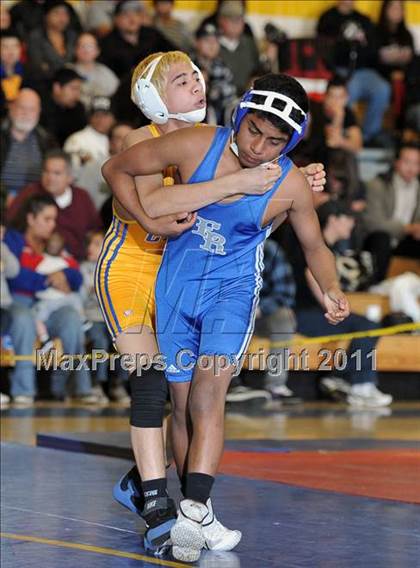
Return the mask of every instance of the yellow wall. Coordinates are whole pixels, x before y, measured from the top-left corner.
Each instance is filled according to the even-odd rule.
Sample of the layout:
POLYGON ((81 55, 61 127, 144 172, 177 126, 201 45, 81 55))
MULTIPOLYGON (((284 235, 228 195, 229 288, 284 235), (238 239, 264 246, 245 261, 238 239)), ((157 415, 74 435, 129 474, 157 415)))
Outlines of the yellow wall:
MULTIPOLYGON (((247 0, 247 14, 253 14, 296 17, 299 18, 313 18, 317 19, 322 12, 336 4, 335 0, 247 0)), ((215 0, 176 0, 175 8, 185 10, 200 10, 208 12, 213 11, 216 4, 215 0)), ((357 9, 374 19, 378 17, 381 5, 381 0, 356 0, 355 4, 357 9)), ((406 0, 406 21, 410 24, 420 24, 420 4, 419 0, 406 0)))

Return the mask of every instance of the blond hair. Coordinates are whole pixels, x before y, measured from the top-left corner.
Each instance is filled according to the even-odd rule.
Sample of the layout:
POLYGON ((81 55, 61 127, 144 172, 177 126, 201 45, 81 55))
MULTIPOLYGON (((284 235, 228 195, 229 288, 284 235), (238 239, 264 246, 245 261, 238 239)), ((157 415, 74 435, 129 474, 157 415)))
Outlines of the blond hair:
POLYGON ((149 55, 138 64, 133 72, 131 83, 131 98, 135 103, 134 91, 137 81, 142 78, 147 68, 156 58, 162 56, 156 67, 151 78, 151 82, 156 88, 160 96, 164 95, 165 90, 167 83, 167 75, 171 66, 177 63, 192 63, 191 59, 186 53, 179 51, 171 51, 167 52, 159 52, 149 55))

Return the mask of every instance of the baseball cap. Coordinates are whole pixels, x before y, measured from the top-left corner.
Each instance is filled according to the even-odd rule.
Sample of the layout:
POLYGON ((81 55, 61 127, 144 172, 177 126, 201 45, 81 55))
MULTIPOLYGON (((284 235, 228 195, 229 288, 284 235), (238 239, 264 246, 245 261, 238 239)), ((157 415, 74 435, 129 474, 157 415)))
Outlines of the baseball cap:
POLYGON ((90 108, 90 113, 92 114, 96 112, 104 112, 106 113, 111 112, 111 102, 110 98, 103 96, 97 96, 92 99, 92 100, 90 108))
POLYGON ((211 23, 205 23, 200 26, 196 31, 195 35, 196 39, 199 39, 204 37, 213 36, 219 37, 219 32, 215 25, 211 23))
POLYGON ((142 0, 120 0, 116 5, 114 11, 114 16, 118 15, 122 13, 131 11, 140 12, 145 10, 146 6, 142 0))
POLYGON ((221 5, 217 15, 229 18, 229 17, 233 18, 242 17, 245 15, 245 10, 243 5, 240 0, 225 0, 221 5))

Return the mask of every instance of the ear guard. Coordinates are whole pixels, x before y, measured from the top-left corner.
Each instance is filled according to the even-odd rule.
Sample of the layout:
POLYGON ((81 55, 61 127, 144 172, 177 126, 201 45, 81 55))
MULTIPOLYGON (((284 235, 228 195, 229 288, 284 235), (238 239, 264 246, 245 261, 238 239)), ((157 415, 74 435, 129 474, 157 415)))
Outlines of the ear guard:
MULTIPOLYGON (((161 55, 152 61, 145 70, 143 76, 139 78, 134 86, 132 94, 132 100, 148 119, 157 124, 165 124, 171 118, 191 123, 198 123, 204 120, 206 112, 206 107, 185 113, 170 113, 156 88, 151 81, 155 70, 163 55, 161 55)), ((191 61, 192 69, 197 72, 205 94, 205 80, 199 68, 191 61)))
POLYGON ((286 154, 292 150, 304 137, 308 122, 308 116, 290 97, 276 92, 255 90, 252 89, 245 92, 241 100, 236 108, 232 117, 233 129, 235 134, 239 131, 240 125, 243 119, 250 109, 254 109, 274 114, 282 119, 294 129, 294 131, 285 147, 282 151, 282 155, 286 154), (299 111, 303 116, 303 121, 299 124, 291 117, 291 113, 294 109, 299 111), (273 102, 277 99, 285 103, 283 110, 279 110, 273 106, 273 102), (253 96, 264 96, 266 100, 262 103, 258 103, 252 102, 253 96))

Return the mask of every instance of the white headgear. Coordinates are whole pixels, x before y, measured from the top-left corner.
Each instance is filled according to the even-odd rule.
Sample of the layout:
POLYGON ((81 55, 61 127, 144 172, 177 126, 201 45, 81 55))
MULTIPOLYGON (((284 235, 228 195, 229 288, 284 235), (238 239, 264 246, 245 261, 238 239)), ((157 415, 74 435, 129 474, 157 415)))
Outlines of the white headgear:
MULTIPOLYGON (((184 121, 190 123, 198 123, 204 120, 206 113, 206 107, 185 113, 170 113, 156 88, 151 81, 154 72, 163 55, 161 55, 153 60, 146 68, 142 76, 136 82, 133 88, 132 95, 132 100, 140 109, 147 118, 157 124, 166 124, 170 118, 184 121)), ((197 72, 205 95, 205 80, 199 68, 191 61, 192 69, 197 72)))

